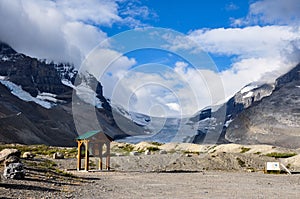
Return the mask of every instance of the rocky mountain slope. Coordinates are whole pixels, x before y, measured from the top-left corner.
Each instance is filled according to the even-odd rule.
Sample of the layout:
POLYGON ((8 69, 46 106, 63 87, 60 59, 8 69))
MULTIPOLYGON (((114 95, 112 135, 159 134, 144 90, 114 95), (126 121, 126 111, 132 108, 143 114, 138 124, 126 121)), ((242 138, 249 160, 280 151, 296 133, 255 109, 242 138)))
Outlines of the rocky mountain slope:
POLYGON ((251 106, 238 114, 236 118, 232 121, 227 130, 225 138, 232 142, 246 144, 269 144, 293 148, 297 148, 300 147, 300 76, 300 63, 297 66, 287 73, 276 80, 274 90, 271 95, 262 99, 259 103, 255 103, 251 106))
POLYGON ((275 84, 252 83, 246 86, 234 96, 225 104, 203 109, 191 118, 156 118, 137 113, 128 112, 121 107, 116 106, 112 107, 103 95, 102 86, 93 75, 85 74, 78 74, 71 64, 55 64, 29 57, 14 50, 9 46, 0 42, 0 142, 34 144, 43 144, 67 146, 75 144, 74 139, 77 135, 90 130, 99 129, 99 123, 104 131, 114 138, 121 138, 131 135, 139 135, 124 141, 135 142, 146 141, 169 142, 218 143, 231 142, 246 144, 254 144, 258 143, 279 145, 286 147, 300 147, 300 126, 299 122, 300 112, 299 106, 300 86, 299 76, 300 64, 288 73, 277 79, 275 84), (90 113, 95 111, 96 118, 90 113), (76 111, 71 103, 76 104, 76 111))
MULTIPOLYGON (((74 123, 72 111, 72 97, 73 90, 72 85, 77 74, 73 66, 66 64, 59 64, 49 63, 18 53, 6 44, 0 42, 0 142, 8 143, 41 144, 67 146, 76 144, 74 139, 78 136, 76 127, 74 123)), ((96 113, 98 117, 110 131, 115 133, 112 136, 123 134, 116 126, 113 121, 110 106, 102 94, 102 85, 93 79, 97 84, 97 98, 102 106, 96 109, 96 113)), ((83 117, 82 121, 88 123, 89 117, 83 117)), ((89 105, 79 97, 79 103, 89 105)), ((92 126, 84 130, 94 130, 92 126)))

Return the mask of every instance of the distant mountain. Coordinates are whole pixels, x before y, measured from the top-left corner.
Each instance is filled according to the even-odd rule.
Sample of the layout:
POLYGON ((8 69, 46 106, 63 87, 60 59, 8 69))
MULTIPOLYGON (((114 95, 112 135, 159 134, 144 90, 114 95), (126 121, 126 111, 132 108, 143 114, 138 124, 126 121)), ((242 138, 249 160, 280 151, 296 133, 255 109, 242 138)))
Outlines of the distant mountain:
POLYGON ((232 142, 246 144, 253 144, 262 143, 295 148, 300 147, 300 64, 286 74, 277 79, 274 84, 252 83, 243 88, 224 104, 212 106, 198 111, 193 117, 173 118, 166 118, 152 117, 136 112, 129 112, 120 106, 111 104, 103 95, 103 87, 94 76, 85 72, 79 74, 71 64, 57 64, 33 58, 17 52, 8 45, 0 42, 0 142, 10 143, 41 144, 65 146, 75 146, 75 137, 87 131, 101 128, 108 134, 115 139, 131 142, 147 141, 168 142, 219 143, 232 142))
MULTIPOLYGON (((104 129, 111 132, 112 137, 124 136, 124 133, 117 128, 112 117, 111 108, 109 104, 102 94, 102 86, 94 77, 76 78, 84 83, 89 79, 89 83, 82 84, 88 87, 92 84, 96 84, 97 88, 93 96, 98 102, 98 108, 84 101, 88 96, 80 96, 80 90, 75 89, 74 85, 77 72, 71 64, 58 64, 50 63, 18 53, 7 44, 0 42, 0 142, 9 143, 40 144, 67 146, 75 145, 75 138, 80 133, 76 127, 74 122, 72 108, 72 98, 78 98, 78 102, 88 107, 93 106, 98 118, 102 122, 104 129)), ((81 111, 81 122, 89 124, 89 118, 84 116, 84 110, 81 111)), ((87 130, 94 130, 92 126, 85 125, 87 130)))
POLYGON ((287 73, 277 79, 274 85, 274 89, 270 95, 262 99, 261 101, 250 106, 246 109, 240 112, 230 124, 226 133, 226 139, 234 143, 253 144, 271 144, 279 146, 294 148, 300 148, 300 63, 297 66, 287 73))

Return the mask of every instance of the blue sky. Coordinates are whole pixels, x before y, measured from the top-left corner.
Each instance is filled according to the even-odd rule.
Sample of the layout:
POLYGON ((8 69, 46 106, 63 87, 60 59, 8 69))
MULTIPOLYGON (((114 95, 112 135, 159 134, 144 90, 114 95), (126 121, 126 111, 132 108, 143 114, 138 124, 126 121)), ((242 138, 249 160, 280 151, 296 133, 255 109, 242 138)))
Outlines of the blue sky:
MULTIPOLYGON (((150 12, 153 14, 148 18, 145 19, 141 18, 139 19, 151 26, 166 28, 170 28, 175 30, 186 34, 191 31, 201 28, 208 28, 231 27, 231 18, 240 18, 246 16, 248 12, 249 6, 249 1, 245 0, 240 1, 212 0, 208 1, 190 0, 186 1, 178 0, 171 1, 167 0, 143 0, 141 4, 148 7, 150 12)), ((108 35, 111 36, 120 32, 131 28, 124 26, 120 26, 120 24, 115 24, 111 27, 103 27, 103 29, 107 31, 108 35)))
MULTIPOLYGON (((72 63, 79 69, 85 59, 95 59, 90 62, 110 63, 110 58, 118 58, 107 71, 107 76, 100 74, 97 63, 93 67, 95 74, 104 86, 106 97, 111 98, 115 90, 115 86, 122 82, 126 84, 122 91, 123 98, 133 96, 137 98, 136 110, 147 114, 153 106, 159 105, 165 112, 160 115, 172 115, 180 113, 191 114, 206 106, 217 102, 211 99, 211 91, 207 88, 217 80, 221 81, 224 94, 223 99, 227 99, 246 85, 252 82, 273 82, 279 76, 288 70, 300 61, 300 5, 298 0, 171 0, 91 0, 87 1, 75 0, 1 0, 0 5, 0 18, 4 19, 0 25, 0 40, 9 44, 18 51, 37 58, 60 62, 67 62, 72 63), (146 27, 160 27, 178 31, 177 37, 165 37, 158 35, 157 39, 166 39, 171 54, 179 48, 187 49, 195 44, 201 47, 218 67, 218 71, 204 70, 197 67, 193 69, 184 61, 175 57, 169 57, 167 52, 162 54, 137 51, 125 54, 121 50, 109 45, 96 48, 100 43, 122 35, 129 38, 130 34, 123 32, 146 27), (139 70, 126 76, 126 72, 147 63, 155 63, 155 70, 139 70), (154 72, 160 68, 156 65, 161 63, 174 69, 165 73, 167 78, 162 78, 154 72), (143 85, 146 81, 158 83, 165 87, 160 91, 157 86, 148 86, 144 90, 136 85, 143 85), (177 78, 181 78, 182 85, 178 87, 177 78), (164 91, 166 87, 171 91, 167 96, 164 91), (191 96, 195 96, 195 101, 191 101, 191 96), (174 79, 166 82, 165 79, 174 79)), ((127 43, 137 44, 142 43, 131 38, 127 43)), ((126 105, 129 99, 125 100, 119 104, 126 105)))
MULTIPOLYGON (((211 29, 215 28, 226 27, 224 28, 232 27, 232 19, 236 19, 241 18, 247 15, 249 8, 250 2, 246 0, 239 1, 237 0, 233 1, 217 0, 206 1, 192 0, 185 1, 179 0, 175 0, 171 2, 168 0, 143 0, 140 4, 148 7, 149 12, 153 13, 148 18, 136 17, 147 25, 156 27, 169 28, 180 32, 186 34, 194 30, 205 28, 211 29)), ((212 54, 210 55, 220 70, 223 70, 229 68, 232 62, 232 56, 223 56, 212 54)), ((114 24, 110 27, 104 26, 100 26, 103 30, 107 32, 108 36, 112 36, 121 32, 132 29, 130 27, 118 24, 114 24)))
POLYGON ((163 0, 156 3, 159 1, 146 1, 146 5, 147 5, 155 11, 159 17, 153 24, 156 26, 171 28, 184 33, 188 33, 189 31, 201 28, 207 28, 230 27, 231 22, 229 21, 231 17, 235 18, 239 18, 247 15, 249 5, 248 1, 222 1, 218 0, 204 1, 195 0, 181 1, 176 0, 171 3, 167 0, 163 0))

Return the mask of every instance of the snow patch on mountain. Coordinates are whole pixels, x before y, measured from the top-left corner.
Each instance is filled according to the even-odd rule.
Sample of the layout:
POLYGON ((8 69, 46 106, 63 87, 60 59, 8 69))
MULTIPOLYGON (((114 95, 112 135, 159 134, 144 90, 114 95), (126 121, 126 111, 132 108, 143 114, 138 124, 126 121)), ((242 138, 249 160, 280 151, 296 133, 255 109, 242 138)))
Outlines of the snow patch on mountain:
POLYGON ((243 94, 255 89, 256 88, 259 86, 257 85, 250 84, 246 86, 240 90, 240 93, 243 94))
POLYGON ((102 106, 102 102, 96 97, 97 95, 95 91, 88 85, 84 82, 81 83, 81 84, 73 88, 77 91, 76 92, 77 96, 86 103, 90 104, 98 108, 103 108, 102 106))
POLYGON ((60 81, 63 83, 61 84, 65 84, 64 85, 69 87, 75 89, 75 87, 72 83, 71 81, 64 79, 60 81))
POLYGON ((244 100, 246 98, 252 97, 254 93, 251 91, 249 92, 245 95, 243 96, 244 100))
POLYGON ((36 103, 47 109, 49 109, 56 105, 55 103, 48 102, 41 99, 36 98, 30 95, 31 94, 27 92, 22 89, 22 87, 15 84, 9 81, 4 80, 0 80, 0 83, 8 88, 11 92, 14 95, 20 99, 24 101, 29 102, 31 101, 36 103))
POLYGON ((150 116, 149 116, 142 114, 138 113, 130 112, 130 114, 132 121, 136 124, 140 126, 147 126, 151 121, 151 120, 150 116))
POLYGON ((230 119, 226 121, 224 125, 227 129, 228 127, 233 120, 234 119, 230 119))
POLYGON ((44 93, 39 93, 36 98, 41 100, 55 103, 65 103, 65 101, 56 99, 57 95, 55 94, 43 92, 44 93))
POLYGON ((5 56, 4 56, 0 59, 3 61, 9 61, 11 59, 9 57, 5 56))

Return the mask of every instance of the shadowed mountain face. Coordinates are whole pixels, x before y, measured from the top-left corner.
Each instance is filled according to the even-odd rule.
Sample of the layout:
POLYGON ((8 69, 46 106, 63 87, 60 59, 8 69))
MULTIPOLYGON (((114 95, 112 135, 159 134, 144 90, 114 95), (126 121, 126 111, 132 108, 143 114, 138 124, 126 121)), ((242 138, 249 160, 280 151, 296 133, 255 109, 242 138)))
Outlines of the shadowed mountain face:
POLYGON ((247 144, 272 144, 277 146, 281 146, 293 148, 300 148, 300 64, 299 64, 289 72, 277 79, 275 85, 275 89, 271 95, 263 99, 259 102, 246 109, 239 114, 229 126, 227 130, 226 137, 231 142, 247 144))
MULTIPOLYGON (((55 71, 55 67, 60 68, 65 67, 62 64, 58 65, 54 65, 53 63, 49 63, 49 64, 16 52, 10 47, 4 43, 0 43, 0 65, 1 63, 0 72, 0 76, 4 76, 8 78, 8 80, 18 85, 21 85, 23 90, 27 91, 29 93, 34 97, 43 92, 50 93, 58 95, 71 91, 72 89, 62 84, 60 75, 56 69, 55 71)), ((70 65, 69 68, 73 68, 70 65)))
POLYGON ((70 112, 70 107, 65 106, 55 107, 51 109, 46 109, 33 102, 26 102, 11 94, 9 90, 1 84, 0 85, 0 142, 11 143, 38 144, 60 145, 69 146, 74 145, 74 139, 76 136, 74 126, 70 112))
MULTIPOLYGON (((67 104, 71 99, 72 90, 61 83, 60 76, 52 64, 47 64, 38 60, 16 52, 9 46, 0 42, 0 74, 1 78, 0 91, 0 142, 13 143, 38 144, 63 145, 69 146, 74 144, 74 139, 76 135, 71 115, 71 109, 67 104), (39 93, 51 93, 51 99, 60 102, 64 102, 64 106, 59 105, 48 109, 28 99, 35 99, 39 93), (15 87, 19 89, 14 90, 15 87)), ((37 99, 35 100, 50 106, 50 102, 37 99)))
MULTIPOLYGON (((38 144, 42 144, 64 146, 75 146, 75 139, 78 135, 74 123, 72 111, 72 97, 73 89, 63 84, 62 80, 73 84, 77 73, 71 65, 63 64, 46 63, 19 53, 6 44, 0 42, 0 142, 9 143, 38 144)), ((102 104, 102 108, 94 108, 98 117, 103 123, 105 130, 109 130, 114 133, 113 136, 124 135, 116 126, 112 118, 111 107, 102 94, 102 85, 96 81, 92 81, 97 83, 96 96, 102 104)), ((89 122, 89 117, 83 117, 81 122, 89 122)), ((87 126, 87 130, 95 130, 91 127, 87 126)), ((84 116, 84 109, 80 115, 84 116)), ((80 103, 85 104, 85 102, 79 100, 80 103)))

